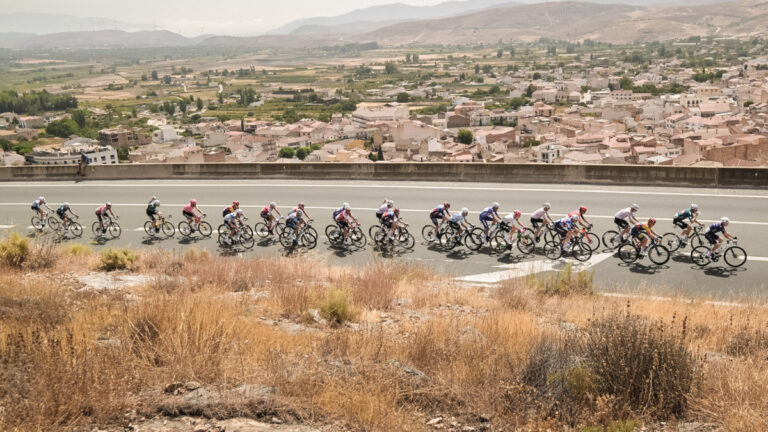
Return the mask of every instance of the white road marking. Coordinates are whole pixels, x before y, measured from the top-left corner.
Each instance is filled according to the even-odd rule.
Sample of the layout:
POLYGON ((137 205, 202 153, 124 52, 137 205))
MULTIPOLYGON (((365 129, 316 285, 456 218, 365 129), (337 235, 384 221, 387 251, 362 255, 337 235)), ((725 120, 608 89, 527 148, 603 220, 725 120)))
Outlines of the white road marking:
MULTIPOLYGON (((505 268, 510 269, 503 271, 471 275, 455 278, 455 280, 464 282, 494 284, 506 280, 524 277, 533 274, 550 271, 556 271, 566 266, 567 260, 540 260, 538 261, 529 261, 516 264, 502 265, 493 267, 500 268, 505 268)), ((574 271, 581 271, 586 270, 611 257, 612 253, 595 254, 591 259, 584 263, 576 262, 572 263, 574 271)))
MULTIPOLYGON (((602 194, 633 195, 703 197, 768 199, 768 195, 747 195, 728 193, 704 193, 641 191, 636 191, 593 189, 534 188, 526 187, 481 187, 459 186, 432 186, 388 184, 314 184, 242 183, 226 182, 226 188, 305 188, 392 189, 443 190, 489 191, 508 192, 527 192, 531 193, 554 192, 602 194)), ((0 183, 0 188, 29 188, 52 187, 111 187, 150 188, 154 189, 171 187, 176 188, 200 188, 204 187, 221 188, 224 183, 209 182, 200 184, 196 183, 165 184, 151 183, 93 183, 89 182, 74 184, 42 184, 38 183, 24 184, 7 183, 0 183)))
POLYGON ((768 262, 768 257, 749 257, 748 255, 748 261, 749 261, 768 262))
POLYGON ((0 229, 11 229, 15 227, 17 225, 0 225, 0 229))

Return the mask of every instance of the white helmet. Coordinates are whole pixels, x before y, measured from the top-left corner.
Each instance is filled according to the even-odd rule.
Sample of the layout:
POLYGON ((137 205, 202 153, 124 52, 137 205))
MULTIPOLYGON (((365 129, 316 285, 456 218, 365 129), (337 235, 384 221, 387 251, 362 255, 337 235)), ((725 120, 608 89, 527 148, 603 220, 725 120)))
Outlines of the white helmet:
POLYGON ((694 211, 698 211, 699 207, 697 204, 691 204, 690 209, 694 211))
POLYGON ((726 225, 730 223, 730 219, 727 217, 722 217, 721 219, 721 223, 726 225))
POLYGON ((67 202, 65 202, 61 205, 65 207, 70 207, 70 204, 67 202))
POLYGON ((545 209, 551 209, 551 204, 547 202, 548 203, 544 203, 542 207, 545 209))
POLYGON ((639 205, 635 203, 634 202, 631 206, 631 209, 635 211, 638 211, 639 209, 639 205))
POLYGON ((303 211, 301 210, 297 210, 296 214, 298 218, 299 217, 302 217, 303 215, 303 211))
POLYGON ((157 207, 161 206, 160 205, 160 201, 156 199, 154 201, 154 205, 157 207))
POLYGON ((463 216, 467 216, 469 213, 469 209, 467 208, 462 208, 461 213, 463 216))
POLYGON ((240 216, 244 214, 244 211, 241 209, 237 209, 236 212, 237 215, 240 216))
POLYGON ((351 206, 349 204, 345 204, 344 209, 347 211, 351 211, 351 206))
POLYGON ((492 205, 493 208, 497 209, 501 206, 500 205, 498 202, 494 202, 492 205))
POLYGON ((571 218, 571 222, 575 223, 579 221, 579 216, 577 215, 573 215, 571 218))
POLYGON ((350 206, 351 205, 347 202, 344 202, 342 205, 342 207, 346 209, 346 208, 350 206))
POLYGON ((276 207, 276 203, 274 202, 270 202, 269 206, 272 208, 275 208, 276 207))
POLYGON ((389 208, 392 208, 394 205, 393 201, 391 200, 387 200, 386 203, 389 208))
POLYGON ((43 201, 43 202, 45 201, 45 197, 41 196, 39 197, 39 201, 43 201))

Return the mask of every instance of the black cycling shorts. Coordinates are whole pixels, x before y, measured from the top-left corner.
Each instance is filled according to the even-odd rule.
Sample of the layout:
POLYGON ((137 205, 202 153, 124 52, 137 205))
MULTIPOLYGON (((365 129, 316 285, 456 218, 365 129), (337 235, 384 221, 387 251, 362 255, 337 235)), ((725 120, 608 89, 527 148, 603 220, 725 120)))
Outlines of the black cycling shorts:
POLYGON ((628 226, 629 228, 629 223, 625 220, 617 218, 614 218, 614 223, 622 230, 627 228, 628 226))
POLYGON ((538 229, 539 226, 544 223, 543 219, 539 218, 531 218, 530 221, 534 229, 538 229))
POLYGON ((673 224, 676 226, 680 227, 682 229, 687 229, 689 226, 689 224, 685 222, 685 218, 674 218, 673 220, 673 224))

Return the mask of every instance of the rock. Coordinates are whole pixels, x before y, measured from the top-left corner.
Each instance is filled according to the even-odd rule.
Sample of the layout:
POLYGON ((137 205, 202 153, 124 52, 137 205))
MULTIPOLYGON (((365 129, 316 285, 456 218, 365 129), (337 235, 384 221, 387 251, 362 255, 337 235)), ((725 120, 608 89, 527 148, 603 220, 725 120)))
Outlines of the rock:
POLYGON ((176 382, 168 385, 164 388, 164 392, 170 394, 177 394, 178 390, 185 388, 185 384, 180 382, 176 382))
POLYGON ((80 276, 76 279, 82 286, 81 290, 88 291, 107 291, 120 290, 149 283, 152 279, 150 276, 142 275, 116 274, 92 272, 86 275, 80 276))
POLYGON ((312 319, 312 320, 318 324, 325 325, 327 325, 327 320, 323 319, 322 317, 317 309, 311 309, 307 312, 312 319))
POLYGON ((487 340, 480 331, 473 327, 464 327, 459 330, 459 338, 460 342, 465 343, 483 343, 487 340))
POLYGON ((413 367, 403 364, 396 359, 392 359, 387 363, 393 368, 406 375, 416 378, 420 380, 430 381, 431 379, 428 375, 421 371, 413 367))
POLYGON ((190 381, 185 384, 185 388, 190 391, 198 389, 203 385, 195 381, 190 381))
POLYGON ((559 324, 559 328, 564 331, 569 332, 574 332, 578 329, 576 325, 572 323, 566 322, 562 322, 559 324))
POLYGON ((233 389, 232 392, 242 396, 249 399, 258 398, 264 398, 272 396, 276 393, 276 388, 270 386, 254 384, 243 384, 233 389))
POLYGON ((697 422, 689 422, 685 423, 678 423, 678 432, 712 432, 720 430, 717 425, 697 422))
POLYGON ((435 417, 427 422, 427 425, 431 425, 432 426, 440 424, 443 420, 443 418, 441 417, 435 417))
POLYGON ((411 299, 407 298, 400 298, 396 299, 393 299, 391 303, 392 307, 398 307, 409 306, 413 305, 413 301, 411 299))
POLYGON ((270 421, 271 423, 276 424, 282 424, 283 422, 282 420, 276 417, 272 417, 270 421))
POLYGON ((473 427, 469 426, 464 426, 462 429, 463 432, 473 432, 477 430, 473 427))

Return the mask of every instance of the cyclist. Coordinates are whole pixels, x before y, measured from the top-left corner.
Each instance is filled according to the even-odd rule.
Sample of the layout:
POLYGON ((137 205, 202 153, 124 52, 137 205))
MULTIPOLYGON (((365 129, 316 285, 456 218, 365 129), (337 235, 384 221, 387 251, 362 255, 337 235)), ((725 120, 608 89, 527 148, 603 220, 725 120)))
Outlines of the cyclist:
POLYGON ((292 209, 291 213, 295 213, 299 211, 300 209, 302 212, 302 216, 307 216, 307 217, 309 221, 313 221, 313 219, 309 216, 307 212, 306 211, 304 202, 300 202, 296 207, 292 209))
POLYGON ((503 218, 503 222, 509 229, 509 241, 507 245, 507 249, 511 249, 513 242, 513 238, 515 234, 519 231, 523 231, 529 229, 520 222, 520 217, 522 216, 522 212, 519 210, 515 210, 513 214, 509 214, 503 218))
POLYGON ((152 225, 155 230, 155 232, 159 232, 160 227, 158 225, 156 217, 158 216, 158 209, 160 205, 160 201, 158 200, 156 196, 153 196, 149 202, 146 209, 146 213, 152 223, 152 225))
POLYGON ((294 246, 298 240, 298 233, 300 228, 304 223, 303 217, 304 213, 302 209, 299 208, 289 213, 285 220, 286 228, 292 229, 294 233, 294 246))
POLYGON ((677 213, 673 219, 673 224, 682 229, 681 238, 681 247, 685 247, 687 245, 694 223, 702 226, 704 225, 697 221, 700 214, 698 204, 691 204, 689 208, 683 210, 677 213), (686 222, 687 219, 690 223, 686 222))
POLYGON ((396 209, 386 212, 381 218, 381 222, 384 227, 388 230, 388 235, 390 239, 394 238, 394 232, 395 228, 399 222, 399 214, 400 212, 398 208, 394 208, 396 209))
POLYGON ((183 215, 187 220, 190 225, 192 233, 196 230, 196 225, 199 225, 201 217, 207 216, 198 208, 198 202, 196 199, 192 199, 188 204, 183 207, 183 215), (192 224, 193 220, 196 224, 194 227, 192 224))
POLYGON ((500 206, 498 202, 494 202, 491 207, 486 208, 480 213, 479 218, 484 228, 483 242, 486 242, 490 230, 489 223, 494 224, 501 222, 501 217, 499 216, 498 211, 500 206))
POLYGON ((359 224, 358 220, 352 215, 351 210, 351 206, 345 202, 342 207, 333 212, 334 220, 339 228, 343 230, 343 237, 345 243, 349 243, 349 237, 348 239, 349 229, 349 221, 350 219, 359 224))
POLYGON ((581 226, 581 227, 589 230, 592 226, 584 217, 587 211, 587 206, 579 206, 581 207, 577 210, 569 213, 568 216, 571 217, 575 215, 579 218, 576 226, 581 226))
POLYGON ((376 217, 379 222, 381 222, 382 218, 384 215, 392 210, 394 206, 394 204, 391 200, 385 199, 380 206, 376 211, 376 217))
POLYGON ((641 257, 645 256, 649 247, 648 242, 648 237, 644 234, 647 234, 652 240, 661 237, 653 229, 656 223, 656 219, 651 216, 646 224, 638 223, 631 228, 630 235, 639 242, 641 248, 640 253, 641 257))
POLYGON ((631 228, 630 223, 635 224, 639 224, 640 222, 634 215, 639 209, 639 204, 633 203, 630 207, 620 210, 615 214, 614 222, 620 230, 621 242, 625 241, 629 232, 631 228))
POLYGON ((106 233, 107 228, 104 224, 104 218, 109 217, 117 219, 116 215, 112 212, 112 205, 110 202, 106 202, 105 205, 98 207, 95 213, 98 219, 102 233, 102 234, 106 233))
POLYGON ((45 215, 48 213, 44 211, 43 206, 49 211, 53 210, 48 206, 46 201, 44 197, 40 196, 37 200, 33 201, 31 208, 33 211, 37 212, 44 227, 46 223, 45 215))
POLYGON ((464 229, 469 229, 470 225, 467 219, 470 211, 466 208, 462 208, 461 212, 454 213, 448 220, 448 225, 456 231, 455 235, 460 236, 464 229))
POLYGON ((555 222, 554 227, 555 231, 563 237, 562 243, 561 248, 562 246, 563 251, 569 251, 571 246, 570 242, 572 237, 578 230, 578 226, 577 224, 580 216, 574 215, 565 217, 555 222))
POLYGON ((71 220, 68 215, 69 212, 75 217, 79 217, 71 208, 69 202, 64 202, 56 211, 56 213, 63 223, 62 229, 66 230, 67 227, 71 220))
POLYGON ((704 236, 709 242, 712 247, 707 256, 715 255, 719 254, 719 248, 721 247, 723 240, 717 235, 721 233, 729 240, 735 240, 736 238, 727 232, 726 229, 730 222, 729 217, 722 217, 720 221, 709 226, 704 236))
POLYGON ((548 212, 551 208, 550 203, 544 203, 541 208, 540 208, 533 213, 530 220, 534 230, 535 241, 538 242, 540 238, 540 234, 544 223, 549 224, 553 224, 554 222, 548 212))
POLYGON ((279 217, 282 216, 276 206, 276 202, 271 202, 262 209, 260 214, 266 223, 269 234, 273 234, 273 223, 275 218, 273 213, 277 213, 279 217))
POLYGON ((224 239, 227 244, 231 244, 231 240, 236 234, 238 230, 238 222, 237 224, 239 218, 242 214, 242 210, 239 209, 224 216, 224 222, 229 229, 230 233, 229 237, 224 239))
POLYGON ((235 212, 239 209, 239 205, 240 205, 239 201, 233 201, 232 205, 225 208, 222 213, 222 217, 226 217, 227 215, 235 212))

